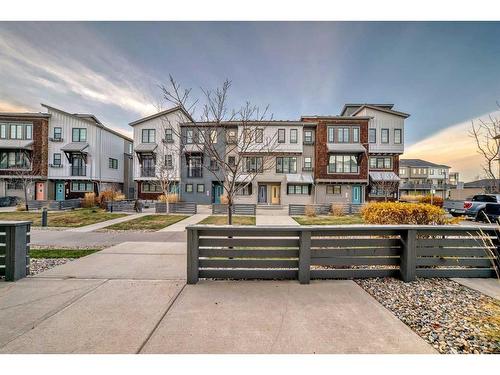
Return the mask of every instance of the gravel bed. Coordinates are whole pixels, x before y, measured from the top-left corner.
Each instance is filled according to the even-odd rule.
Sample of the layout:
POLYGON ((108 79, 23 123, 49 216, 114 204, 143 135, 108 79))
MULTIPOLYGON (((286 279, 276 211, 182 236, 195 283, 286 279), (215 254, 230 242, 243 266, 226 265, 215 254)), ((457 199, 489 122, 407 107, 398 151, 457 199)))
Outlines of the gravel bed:
POLYGON ((34 259, 30 259, 30 275, 35 275, 52 268, 56 266, 64 264, 75 259, 67 258, 44 258, 36 259, 32 258, 34 259))
POLYGON ((451 280, 439 278, 431 279, 418 279, 414 282, 406 283, 394 278, 375 278, 373 279, 358 279, 354 281, 359 285, 403 322, 441 353, 448 353, 452 354, 461 353, 500 353, 500 301, 496 300, 477 291, 468 288, 451 280))

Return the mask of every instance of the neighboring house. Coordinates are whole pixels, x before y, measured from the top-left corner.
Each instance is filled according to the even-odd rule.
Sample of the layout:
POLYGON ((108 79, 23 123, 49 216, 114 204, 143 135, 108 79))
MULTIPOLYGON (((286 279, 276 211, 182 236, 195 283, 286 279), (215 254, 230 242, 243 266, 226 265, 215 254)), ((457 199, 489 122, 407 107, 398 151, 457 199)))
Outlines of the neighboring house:
MULTIPOLYGON (((168 167, 172 171, 170 177, 174 183, 171 186, 171 191, 181 193, 179 188, 180 178, 180 165, 181 143, 179 138, 180 130, 180 124, 190 120, 190 116, 179 107, 175 107, 135 121, 128 124, 133 127, 134 151, 133 160, 134 180, 136 184, 137 194, 138 199, 155 200, 162 194, 162 189, 159 181, 160 171, 168 167)), ((183 200, 191 201, 188 198, 183 200)))
POLYGON ((474 195, 488 193, 498 193, 499 179, 482 179, 478 180, 459 184, 458 188, 451 190, 449 198, 455 200, 464 200, 472 198, 474 195))
POLYGON ((401 179, 399 190, 400 196, 407 195, 427 195, 434 191, 434 195, 439 196, 444 199, 448 198, 451 187, 449 177, 450 166, 438 164, 419 159, 400 159, 400 171, 399 175, 401 179))
POLYGON ((83 197, 85 193, 90 192, 98 193, 103 190, 112 189, 129 194, 124 188, 130 188, 130 156, 132 140, 125 136, 105 126, 93 114, 70 113, 57 108, 42 104, 50 115, 48 145, 49 162, 48 175, 48 199, 62 200, 83 197))
POLYGON ((28 188, 29 199, 46 199, 47 193, 47 171, 48 149, 48 133, 50 114, 44 113, 0 113, 0 196, 16 196, 24 199, 24 191, 19 179, 19 174, 36 174, 34 185, 28 188))

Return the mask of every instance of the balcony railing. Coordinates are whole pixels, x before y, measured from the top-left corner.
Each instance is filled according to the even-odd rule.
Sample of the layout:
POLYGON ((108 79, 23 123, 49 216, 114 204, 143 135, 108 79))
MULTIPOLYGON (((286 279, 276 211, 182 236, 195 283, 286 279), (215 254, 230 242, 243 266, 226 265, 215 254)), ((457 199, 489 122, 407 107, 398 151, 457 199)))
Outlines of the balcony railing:
POLYGON ((201 167, 195 167, 193 168, 188 168, 187 171, 187 177, 192 178, 199 178, 203 177, 203 171, 201 167))
POLYGON ((155 175, 155 168, 147 167, 149 168, 141 168, 141 177, 154 177, 155 175))
POLYGON ((399 188, 403 190, 428 190, 432 189, 439 190, 444 190, 450 187, 447 187, 449 186, 443 184, 439 185, 438 184, 434 185, 427 183, 418 184, 414 183, 400 183, 399 188))
POLYGON ((71 175, 74 176, 86 176, 86 166, 72 166, 71 169, 71 175))

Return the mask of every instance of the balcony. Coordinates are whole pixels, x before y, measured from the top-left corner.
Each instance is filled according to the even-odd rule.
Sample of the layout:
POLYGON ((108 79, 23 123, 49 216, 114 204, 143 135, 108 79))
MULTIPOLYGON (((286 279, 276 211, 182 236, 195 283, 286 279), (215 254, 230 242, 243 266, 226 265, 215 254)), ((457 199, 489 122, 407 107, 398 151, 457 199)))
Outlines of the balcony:
POLYGON ((187 177, 190 178, 199 178, 203 177, 203 168, 201 167, 193 167, 187 169, 187 177))
POLYGON ((144 167, 140 169, 141 173, 141 177, 155 177, 155 168, 148 167, 144 167))
POLYGON ((419 184, 415 183, 402 183, 399 185, 399 189, 404 190, 429 190, 433 189, 438 190, 444 190, 448 188, 448 186, 443 184, 441 185, 433 185, 429 183, 423 183, 419 184))
POLYGON ((72 166, 71 169, 71 176, 86 176, 86 166, 72 166))

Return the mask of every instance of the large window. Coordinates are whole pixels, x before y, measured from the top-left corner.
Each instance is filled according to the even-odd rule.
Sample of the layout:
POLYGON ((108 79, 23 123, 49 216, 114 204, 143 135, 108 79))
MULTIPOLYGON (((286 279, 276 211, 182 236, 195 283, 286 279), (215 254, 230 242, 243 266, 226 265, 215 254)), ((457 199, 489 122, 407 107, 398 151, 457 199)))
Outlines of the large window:
POLYGON ((392 158, 390 157, 370 157, 369 162, 370 169, 392 169, 392 158))
POLYGON ((381 143, 389 143, 389 129, 381 129, 381 143))
POLYGON ((285 143, 286 141, 286 136, 285 129, 278 129, 278 143, 285 143))
POLYGON ((194 178, 199 178, 203 177, 203 157, 200 155, 186 155, 187 161, 186 159, 187 165, 187 177, 194 178))
POLYGON ((72 131, 72 142, 86 142, 87 140, 87 129, 85 128, 73 128, 72 131))
POLYGON ((358 164, 357 157, 353 155, 329 155, 328 173, 359 173, 359 168, 358 164))
POLYGON ((309 185, 297 185, 289 184, 287 188, 287 193, 290 195, 309 195, 309 185))
POLYGON ((31 168, 29 159, 26 153, 21 151, 2 151, 0 154, 0 169, 27 169, 31 168))
POLYGON ((187 144, 191 144, 194 143, 194 134, 193 130, 189 129, 187 130, 186 131, 186 142, 187 144))
POLYGON ((0 125, 0 139, 16 139, 20 140, 22 139, 31 140, 33 135, 33 125, 30 123, 10 123, 2 122, 0 125))
POLYGON ((109 158, 108 165, 110 169, 118 169, 118 160, 113 158, 109 158))
POLYGON ((276 160, 276 173, 297 173, 297 158, 295 157, 277 157, 276 160))
POLYGON ((7 190, 23 190, 23 184, 22 180, 13 179, 7 181, 7 190))
POLYGON ((397 144, 401 144, 402 142, 402 129, 394 129, 394 143, 397 144))
POLYGON ((348 128, 337 128, 337 143, 348 143, 350 142, 349 137, 349 133, 350 129, 348 128))
POLYGON ((162 192, 162 188, 159 184, 143 182, 141 185, 141 188, 142 192, 149 193, 162 192))
POLYGON ((335 128, 333 127, 329 127, 327 128, 328 138, 327 136, 328 140, 328 143, 334 143, 334 134, 335 128))
POLYGON ((10 127, 10 139, 23 139, 23 133, 22 135, 23 125, 19 124, 11 124, 10 127))
POLYGON ((263 157, 254 156, 252 157, 246 157, 245 160, 245 167, 247 172, 262 173, 263 171, 263 157))
POLYGON ((75 181, 71 183, 71 191, 76 192, 93 192, 93 183, 91 182, 81 182, 75 181))
POLYGON ((290 129, 290 143, 298 143, 298 130, 296 129, 290 129))
POLYGON ((327 185, 326 188, 326 193, 329 195, 341 195, 341 185, 327 185))
POLYGON ((313 143, 313 131, 311 130, 304 130, 304 143, 313 143))
POLYGON ((155 143, 155 129, 142 129, 142 143, 155 143))
POLYGON ((165 131, 165 142, 169 143, 173 143, 173 132, 172 128, 166 128, 165 131))
POLYGON ((376 143, 376 138, 377 132, 375 128, 370 128, 369 131, 369 143, 376 143))

